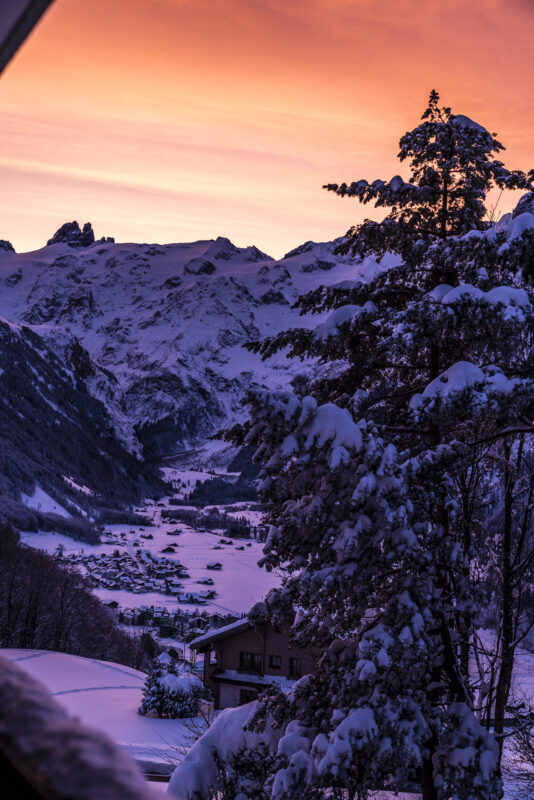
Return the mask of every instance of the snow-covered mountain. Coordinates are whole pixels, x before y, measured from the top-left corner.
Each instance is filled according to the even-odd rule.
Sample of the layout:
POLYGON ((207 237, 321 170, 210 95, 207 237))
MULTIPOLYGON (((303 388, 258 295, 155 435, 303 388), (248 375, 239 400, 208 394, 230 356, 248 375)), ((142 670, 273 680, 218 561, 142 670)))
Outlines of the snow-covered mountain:
POLYGON ((84 514, 84 510, 137 501, 146 494, 163 489, 152 467, 135 457, 118 439, 115 432, 116 422, 103 403, 87 390, 86 378, 98 383, 99 371, 93 367, 87 354, 79 344, 59 347, 61 336, 56 332, 56 348, 52 350, 35 330, 0 319, 0 511, 11 518, 20 519, 23 509, 16 505, 25 498, 33 508, 37 508, 31 497, 50 497, 50 511, 55 512, 54 500, 71 512, 84 514))
POLYGON ((329 285, 355 278, 362 266, 356 267, 351 259, 333 254, 335 243, 306 243, 277 262, 254 247, 238 248, 225 238, 182 244, 116 244, 109 238, 95 242, 91 227, 70 223, 62 227, 42 250, 18 255, 7 246, 0 250, 0 314, 12 321, 31 326, 61 358, 78 342, 88 353, 93 367, 85 380, 91 392, 105 403, 123 440, 134 449, 136 435, 148 449, 165 455, 197 445, 221 425, 242 415, 241 401, 245 389, 253 380, 281 387, 300 366, 289 366, 282 356, 264 363, 242 345, 292 326, 314 324, 290 308, 300 293, 324 284, 329 285))

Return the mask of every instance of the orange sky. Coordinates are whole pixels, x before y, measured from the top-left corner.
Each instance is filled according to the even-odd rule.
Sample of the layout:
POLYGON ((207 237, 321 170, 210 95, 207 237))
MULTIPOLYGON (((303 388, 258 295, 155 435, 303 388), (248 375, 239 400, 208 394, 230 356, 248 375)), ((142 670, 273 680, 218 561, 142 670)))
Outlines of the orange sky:
MULTIPOLYGON (((507 148, 504 159, 511 168, 534 168, 534 2, 530 0, 90 0, 57 0, 0 80, 0 238, 10 239, 18 251, 40 247, 65 220, 92 221, 97 235, 113 235, 120 241, 182 241, 226 235, 239 245, 255 244, 276 257, 307 239, 326 240, 341 234, 372 210, 327 194, 320 186, 327 181, 390 177, 400 170, 396 157, 399 135, 417 124, 431 88, 438 88, 444 102, 496 132, 507 148)), ((505 212, 516 199, 500 206, 505 212)))

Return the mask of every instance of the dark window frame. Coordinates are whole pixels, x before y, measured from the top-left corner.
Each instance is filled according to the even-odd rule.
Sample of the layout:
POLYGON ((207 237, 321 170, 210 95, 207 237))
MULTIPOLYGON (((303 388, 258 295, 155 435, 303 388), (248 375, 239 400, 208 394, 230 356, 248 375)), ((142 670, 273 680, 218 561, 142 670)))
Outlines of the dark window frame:
POLYGON ((273 654, 269 656, 269 667, 273 669, 281 669, 282 664, 282 660, 280 655, 273 655, 273 654), (273 663, 276 661, 278 663, 273 663))
POLYGON ((289 666, 288 677, 296 678, 300 678, 302 675, 302 659, 294 657, 289 657, 289 666))
POLYGON ((261 674, 262 670, 262 661, 261 654, 245 651, 241 651, 239 661, 239 671, 252 673, 255 674, 261 674))

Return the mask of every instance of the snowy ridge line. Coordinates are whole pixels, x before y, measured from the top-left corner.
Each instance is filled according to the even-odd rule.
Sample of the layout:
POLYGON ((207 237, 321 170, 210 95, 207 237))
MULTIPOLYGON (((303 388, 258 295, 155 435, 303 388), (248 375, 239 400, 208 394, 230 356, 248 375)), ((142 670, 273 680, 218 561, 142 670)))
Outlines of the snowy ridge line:
MULTIPOLYGON (((92 363, 85 380, 91 393, 103 402, 113 418, 117 435, 132 450, 140 451, 135 428, 139 427, 143 441, 155 442, 162 455, 196 450, 217 427, 243 415, 240 402, 253 377, 278 387, 287 385, 295 369, 281 357, 264 364, 259 356, 244 349, 244 343, 273 335, 295 324, 312 327, 316 322, 301 316, 291 307, 299 295, 320 286, 336 284, 354 278, 355 259, 333 253, 336 243, 305 243, 277 262, 253 247, 239 248, 220 236, 215 240, 170 245, 120 244, 105 241, 82 247, 61 241, 29 254, 4 253, 0 261, 0 312, 13 323, 30 327, 65 362, 75 346, 86 348, 92 363), (151 433, 157 423, 159 433, 151 433)), ((372 260, 356 267, 360 277, 384 268, 372 260)))
MULTIPOLYGON (((130 668, 117 665, 111 663, 73 654, 66 654, 71 658, 85 662, 92 663, 96 665, 128 676, 129 677, 137 677, 134 670, 129 671, 130 668)), ((33 651, 28 655, 21 656, 11 659, 13 663, 26 661, 31 659, 40 658, 47 656, 57 657, 57 651, 43 650, 45 651, 33 651)))
POLYGON ((50 652, 53 652, 51 651, 39 651, 30 655, 19 657, 11 660, 14 662, 20 662, 41 657, 46 655, 50 652))

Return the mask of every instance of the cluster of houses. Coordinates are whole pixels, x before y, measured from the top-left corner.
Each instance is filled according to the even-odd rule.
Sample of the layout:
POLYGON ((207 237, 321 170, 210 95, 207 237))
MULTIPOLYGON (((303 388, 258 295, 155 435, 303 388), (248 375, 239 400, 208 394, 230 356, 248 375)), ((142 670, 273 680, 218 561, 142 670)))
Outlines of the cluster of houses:
POLYGON ((120 589, 139 594, 150 592, 156 592, 175 596, 179 602, 203 605, 218 594, 213 588, 213 579, 203 577, 198 583, 206 587, 197 591, 185 590, 182 581, 190 577, 185 567, 178 561, 159 556, 146 549, 139 548, 135 552, 135 556, 116 550, 112 554, 58 553, 57 558, 68 565, 82 568, 90 586, 115 590, 120 589))
POLYGON ((116 601, 109 601, 118 612, 118 623, 129 626, 154 627, 159 629, 158 632, 161 637, 174 638, 187 643, 209 629, 217 629, 237 620, 236 615, 215 613, 209 614, 206 610, 190 612, 179 609, 169 611, 165 606, 143 605, 137 608, 118 610, 116 601))

